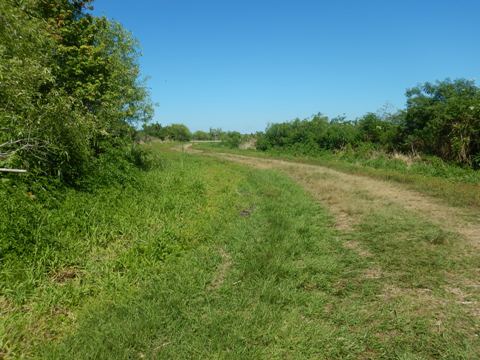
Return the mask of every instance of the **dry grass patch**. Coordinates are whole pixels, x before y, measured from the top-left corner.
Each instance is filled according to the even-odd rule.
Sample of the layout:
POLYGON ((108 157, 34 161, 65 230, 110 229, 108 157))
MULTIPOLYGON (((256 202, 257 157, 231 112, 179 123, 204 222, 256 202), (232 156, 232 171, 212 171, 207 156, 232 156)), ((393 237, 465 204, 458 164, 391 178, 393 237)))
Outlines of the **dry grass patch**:
POLYGON ((72 267, 68 267, 63 269, 62 269, 55 272, 51 277, 53 281, 59 283, 59 284, 63 284, 70 280, 72 280, 80 276, 80 270, 76 268, 72 267))
POLYGON ((224 282, 229 270, 232 265, 232 260, 230 255, 222 248, 219 252, 221 257, 221 262, 218 267, 214 277, 208 287, 208 290, 213 291, 220 288, 224 282))
POLYGON ((384 273, 380 267, 376 266, 364 270, 363 277, 367 279, 379 279, 383 277, 384 277, 384 273))
POLYGON ((352 240, 351 240, 344 242, 343 245, 346 248, 354 251, 359 255, 362 257, 371 257, 372 255, 369 251, 364 249, 360 244, 358 241, 352 240))

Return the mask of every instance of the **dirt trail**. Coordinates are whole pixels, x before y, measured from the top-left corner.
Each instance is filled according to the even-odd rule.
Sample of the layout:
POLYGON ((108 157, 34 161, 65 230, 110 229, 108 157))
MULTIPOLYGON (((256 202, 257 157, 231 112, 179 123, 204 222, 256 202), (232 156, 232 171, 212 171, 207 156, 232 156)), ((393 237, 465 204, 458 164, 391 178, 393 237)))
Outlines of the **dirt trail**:
MULTIPOLYGON (((208 155, 259 168, 281 170, 303 186, 319 200, 327 204, 336 219, 336 225, 339 229, 348 230, 360 220, 361 216, 385 206, 394 205, 399 205, 438 225, 445 230, 460 234, 474 246, 480 248, 480 214, 476 214, 467 210, 449 206, 439 200, 388 182, 358 175, 348 174, 318 165, 312 165, 274 159, 266 159, 226 153, 212 153, 208 155)), ((184 151, 198 152, 187 145, 184 151)))

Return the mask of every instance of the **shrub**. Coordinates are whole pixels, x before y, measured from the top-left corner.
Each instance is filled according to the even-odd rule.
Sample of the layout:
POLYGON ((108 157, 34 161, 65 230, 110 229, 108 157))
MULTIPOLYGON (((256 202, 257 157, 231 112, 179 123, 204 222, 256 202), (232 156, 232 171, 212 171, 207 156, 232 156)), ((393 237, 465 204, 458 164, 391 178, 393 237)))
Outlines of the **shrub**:
POLYGON ((0 166, 25 168, 38 175, 57 177, 65 183, 73 184, 90 170, 90 165, 106 148, 132 141, 133 126, 150 118, 152 113, 147 91, 139 80, 138 49, 136 41, 118 23, 112 22, 103 17, 96 17, 85 11, 92 1, 29 1, 20 3, 12 0, 5 0, 2 4, 2 19, 0 23, 0 71, 2 78, 0 85, 0 166))
POLYGON ((392 114, 386 113, 381 115, 369 113, 354 121, 348 121, 342 117, 330 120, 320 114, 304 120, 296 119, 289 122, 269 124, 264 132, 257 135, 257 149, 265 151, 273 148, 288 149, 292 152, 308 154, 325 150, 338 150, 348 147, 362 153, 362 148, 369 147, 393 153, 400 151, 414 154, 418 152, 439 157, 444 160, 475 168, 480 168, 480 90, 474 82, 460 79, 453 81, 447 80, 433 84, 429 83, 407 90, 407 109, 392 114))

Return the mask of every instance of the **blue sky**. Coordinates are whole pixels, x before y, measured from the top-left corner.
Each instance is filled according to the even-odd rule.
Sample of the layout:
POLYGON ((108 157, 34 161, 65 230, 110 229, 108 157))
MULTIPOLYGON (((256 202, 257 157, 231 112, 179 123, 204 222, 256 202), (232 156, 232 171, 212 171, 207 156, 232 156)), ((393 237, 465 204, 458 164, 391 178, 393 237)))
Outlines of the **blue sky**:
POLYGON ((153 100, 159 104, 156 110, 155 121, 164 124, 176 122, 184 123, 194 130, 212 127, 250 132, 264 129, 267 123, 307 117, 318 112, 331 116, 343 115, 353 118, 378 109, 388 102, 398 108, 403 107, 405 89, 421 82, 460 77, 478 80, 480 73, 480 0, 370 0, 316 1, 310 0, 272 1, 252 0, 224 1, 142 0, 95 0, 95 13, 120 21, 141 43, 143 56, 140 62, 143 74, 148 77, 153 100))

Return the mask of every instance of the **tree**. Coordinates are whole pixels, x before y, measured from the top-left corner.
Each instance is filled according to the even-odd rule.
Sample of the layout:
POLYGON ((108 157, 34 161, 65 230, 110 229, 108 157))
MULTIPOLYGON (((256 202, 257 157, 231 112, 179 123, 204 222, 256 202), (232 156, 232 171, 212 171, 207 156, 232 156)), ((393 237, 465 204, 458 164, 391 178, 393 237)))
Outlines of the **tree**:
POLYGON ((213 140, 219 140, 223 132, 222 129, 218 128, 211 128, 209 129, 210 139, 213 140))
POLYGON ((427 83, 407 90, 407 106, 405 122, 403 128, 403 134, 405 145, 413 149, 436 155, 448 160, 453 160, 463 164, 479 166, 480 144, 480 90, 473 81, 461 79, 453 81, 447 80, 434 83, 427 83))
POLYGON ((398 121, 399 122, 401 118, 399 113, 391 114, 386 114, 382 117, 374 113, 368 113, 360 118, 357 124, 360 138, 364 142, 368 142, 382 146, 385 150, 393 150, 396 146, 399 127, 398 121))
POLYGON ((199 131, 195 131, 192 136, 193 139, 198 140, 204 141, 207 140, 211 140, 210 134, 204 131, 198 130, 199 131))
POLYGON ((231 148, 238 148, 241 143, 243 138, 241 133, 236 131, 231 131, 223 133, 222 138, 222 142, 223 140, 224 144, 231 148))
POLYGON ((102 17, 95 17, 87 12, 92 1, 66 0, 55 0, 51 1, 31 0, 20 2, 12 0, 5 0, 2 4, 2 17, 0 23, 0 140, 0 162, 7 166, 20 166, 39 174, 57 176, 70 184, 86 173, 93 163, 93 159, 112 147, 119 147, 132 142, 135 125, 151 118, 152 111, 147 92, 139 78, 138 55, 138 44, 121 26, 102 17))
POLYGON ((143 128, 143 132, 147 135, 159 138, 159 139, 163 139, 165 134, 164 135, 164 130, 160 123, 153 123, 151 124, 144 124, 143 128))
POLYGON ((182 124, 171 124, 171 125, 164 127, 164 131, 165 137, 163 138, 172 140, 185 142, 186 141, 190 141, 192 137, 192 135, 188 127, 182 124))

